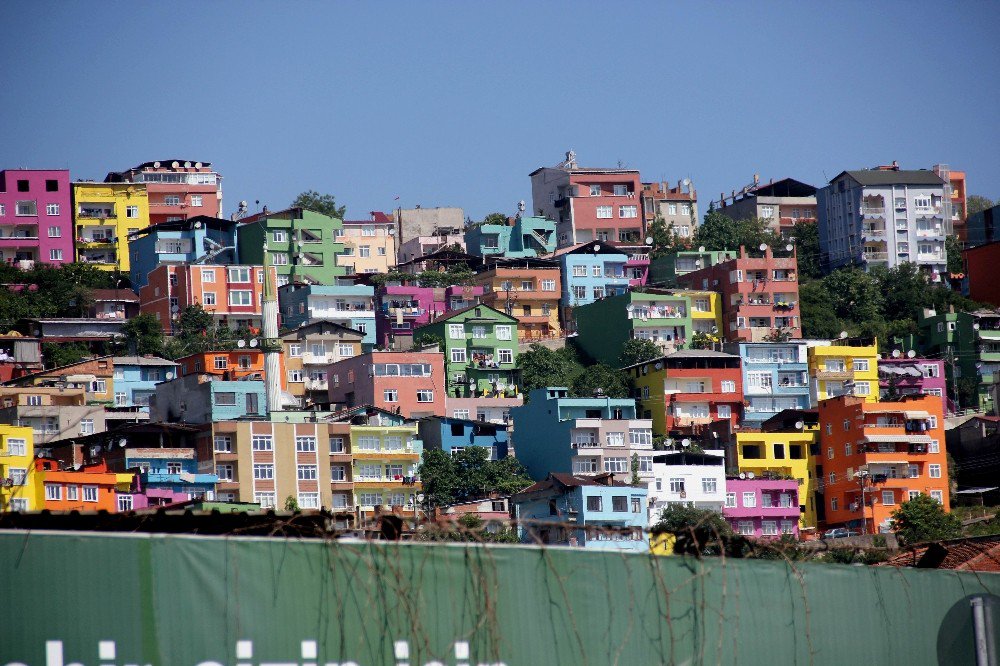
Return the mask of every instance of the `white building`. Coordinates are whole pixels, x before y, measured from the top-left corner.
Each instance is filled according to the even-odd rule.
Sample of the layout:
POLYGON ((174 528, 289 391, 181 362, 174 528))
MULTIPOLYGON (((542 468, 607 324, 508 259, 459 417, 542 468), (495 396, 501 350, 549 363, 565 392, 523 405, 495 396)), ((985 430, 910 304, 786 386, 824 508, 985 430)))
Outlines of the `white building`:
POLYGON ((906 262, 916 263, 934 283, 939 281, 947 266, 945 238, 952 233, 950 188, 940 176, 929 170, 901 171, 895 163, 891 166, 859 171, 844 171, 817 192, 817 210, 823 267, 828 270, 853 265, 864 267, 882 265, 891 268, 906 262))
POLYGON ((653 471, 648 493, 649 525, 658 522, 660 512, 671 504, 689 505, 701 509, 709 509, 721 513, 725 502, 725 463, 723 450, 710 450, 703 453, 683 451, 664 453, 653 457, 653 471))

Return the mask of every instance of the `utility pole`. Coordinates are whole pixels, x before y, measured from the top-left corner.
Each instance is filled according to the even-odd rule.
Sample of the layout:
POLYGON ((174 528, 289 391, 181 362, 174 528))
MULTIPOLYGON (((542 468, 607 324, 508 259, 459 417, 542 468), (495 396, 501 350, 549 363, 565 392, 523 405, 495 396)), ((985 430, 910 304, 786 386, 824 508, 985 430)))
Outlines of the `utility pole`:
POLYGON ((867 534, 867 520, 865 511, 866 503, 866 481, 869 477, 869 473, 867 469, 863 469, 855 472, 854 476, 858 480, 861 490, 861 511, 863 527, 862 530, 862 534, 867 534))

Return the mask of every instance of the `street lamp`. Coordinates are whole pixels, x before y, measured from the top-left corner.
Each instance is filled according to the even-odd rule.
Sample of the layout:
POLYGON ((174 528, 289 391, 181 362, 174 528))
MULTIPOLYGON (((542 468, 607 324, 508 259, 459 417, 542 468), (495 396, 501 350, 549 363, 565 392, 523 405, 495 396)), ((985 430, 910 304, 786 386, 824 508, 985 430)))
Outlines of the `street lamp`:
POLYGON ((854 473, 855 480, 857 479, 861 489, 861 511, 863 528, 862 530, 862 534, 867 534, 867 523, 865 511, 866 501, 866 480, 871 477, 867 469, 860 469, 854 473))

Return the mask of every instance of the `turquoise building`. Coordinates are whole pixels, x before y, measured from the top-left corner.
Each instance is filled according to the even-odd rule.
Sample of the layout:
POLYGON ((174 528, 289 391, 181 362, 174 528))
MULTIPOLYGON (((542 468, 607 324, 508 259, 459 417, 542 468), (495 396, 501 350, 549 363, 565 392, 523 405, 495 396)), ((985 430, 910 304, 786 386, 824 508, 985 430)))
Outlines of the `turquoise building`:
POLYGON ((237 222, 208 216, 197 216, 186 219, 159 223, 139 230, 129 237, 128 242, 131 287, 136 291, 147 284, 149 272, 162 263, 205 263, 224 265, 239 263, 236 247, 236 228, 237 222))
POLYGON ((150 403, 150 420, 194 424, 201 424, 250 418, 265 419, 267 410, 264 382, 260 380, 221 380, 201 374, 184 376, 156 385, 156 392, 150 403))
POLYGON ((528 216, 523 218, 520 214, 509 224, 481 224, 470 227, 465 233, 465 242, 468 253, 482 257, 501 256, 512 258, 539 257, 551 254, 556 250, 556 221, 543 217, 528 216))
POLYGON ((365 334, 362 343, 363 352, 367 353, 374 348, 376 339, 376 324, 374 300, 374 287, 370 285, 342 282, 338 280, 337 284, 327 285, 296 283, 291 283, 279 288, 278 295, 282 329, 294 329, 311 321, 324 320, 339 323, 365 334))
POLYGON ((139 407, 141 412, 148 414, 151 396, 155 395, 157 383, 174 379, 177 374, 177 363, 163 358, 139 356, 113 357, 113 387, 115 407, 139 407))

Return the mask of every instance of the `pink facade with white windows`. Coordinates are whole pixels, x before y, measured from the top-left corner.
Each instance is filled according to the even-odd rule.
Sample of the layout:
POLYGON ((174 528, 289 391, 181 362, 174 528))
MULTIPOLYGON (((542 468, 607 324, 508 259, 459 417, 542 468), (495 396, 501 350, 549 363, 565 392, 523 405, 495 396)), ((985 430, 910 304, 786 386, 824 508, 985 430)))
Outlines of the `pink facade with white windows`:
POLYGON ((723 510, 723 516, 737 534, 752 538, 777 539, 784 535, 790 535, 798 539, 800 514, 798 481, 794 479, 787 480, 760 478, 748 479, 726 478, 726 498, 723 510))
POLYGON ((74 260, 73 240, 73 221, 69 170, 8 170, 0 171, 0 261, 25 269, 30 269, 37 263, 60 265, 74 260))
POLYGON ((388 285, 376 291, 376 345, 389 349, 408 349, 412 344, 413 330, 436 319, 448 312, 468 307, 480 302, 485 290, 483 285, 450 286, 445 288, 425 287, 405 284, 401 285, 388 285))

